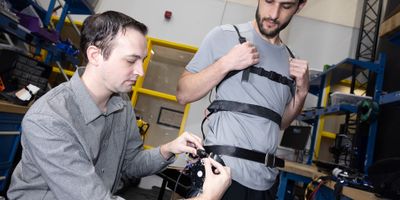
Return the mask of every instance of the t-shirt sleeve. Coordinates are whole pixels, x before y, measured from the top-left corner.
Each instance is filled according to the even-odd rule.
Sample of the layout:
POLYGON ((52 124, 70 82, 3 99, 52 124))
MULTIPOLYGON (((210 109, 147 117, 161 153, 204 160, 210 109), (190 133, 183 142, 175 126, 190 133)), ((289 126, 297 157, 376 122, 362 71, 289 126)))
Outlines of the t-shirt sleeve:
POLYGON ((200 46, 200 47, 192 59, 188 64, 185 69, 190 72, 195 73, 199 72, 203 69, 212 64, 221 56, 220 48, 218 48, 218 44, 219 46, 223 41, 224 43, 224 33, 221 27, 215 27, 209 32, 203 40, 200 46))

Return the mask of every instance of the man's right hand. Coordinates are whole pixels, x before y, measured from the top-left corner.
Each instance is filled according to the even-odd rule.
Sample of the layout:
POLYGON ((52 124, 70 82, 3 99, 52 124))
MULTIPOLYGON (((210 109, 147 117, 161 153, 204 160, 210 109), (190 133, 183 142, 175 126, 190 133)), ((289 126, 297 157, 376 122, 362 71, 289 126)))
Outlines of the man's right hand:
POLYGON ((220 58, 219 62, 221 62, 222 66, 226 67, 227 72, 228 71, 237 70, 241 70, 258 63, 259 61, 259 54, 256 48, 253 44, 249 42, 244 42, 246 43, 236 45, 224 56, 220 58))
POLYGON ((201 197, 201 199, 214 200, 221 199, 223 196, 227 188, 230 186, 231 182, 231 172, 229 167, 222 166, 221 164, 214 160, 210 158, 204 158, 203 161, 206 175, 205 176, 205 181, 203 185, 203 193, 198 197, 201 197), (215 168, 214 173, 212 167, 214 167, 215 168))

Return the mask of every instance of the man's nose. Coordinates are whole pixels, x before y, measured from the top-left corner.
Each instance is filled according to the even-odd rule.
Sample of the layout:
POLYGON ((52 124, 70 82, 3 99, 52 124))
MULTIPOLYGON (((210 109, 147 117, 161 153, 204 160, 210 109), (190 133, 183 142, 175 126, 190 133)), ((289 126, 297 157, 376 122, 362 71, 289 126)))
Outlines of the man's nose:
POLYGON ((135 75, 142 76, 144 75, 143 63, 141 62, 139 62, 135 67, 134 65, 134 70, 133 72, 135 75))
POLYGON ((280 10, 281 12, 281 7, 278 5, 273 5, 270 10, 270 18, 274 20, 278 19, 279 18, 280 10))

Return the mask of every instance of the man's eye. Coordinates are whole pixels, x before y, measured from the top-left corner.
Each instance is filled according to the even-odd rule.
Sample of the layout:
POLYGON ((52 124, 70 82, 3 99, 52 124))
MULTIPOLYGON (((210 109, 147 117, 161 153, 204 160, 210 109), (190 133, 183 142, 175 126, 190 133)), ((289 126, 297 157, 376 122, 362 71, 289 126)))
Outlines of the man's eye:
POLYGON ((284 4, 281 6, 285 9, 289 9, 294 8, 292 7, 296 5, 295 4, 289 3, 288 4, 284 4))
POLYGON ((127 60, 128 63, 133 64, 137 61, 135 60, 127 60))

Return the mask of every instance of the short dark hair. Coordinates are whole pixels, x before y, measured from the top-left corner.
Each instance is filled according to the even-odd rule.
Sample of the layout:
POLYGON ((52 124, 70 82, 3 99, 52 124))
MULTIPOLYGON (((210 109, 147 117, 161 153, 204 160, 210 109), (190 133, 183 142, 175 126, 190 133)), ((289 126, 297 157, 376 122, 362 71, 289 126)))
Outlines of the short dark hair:
POLYGON ((136 20, 131 17, 119 12, 113 11, 108 11, 98 14, 91 15, 84 20, 81 32, 80 47, 86 61, 88 60, 86 53, 87 48, 91 45, 93 45, 99 48, 104 58, 107 60, 109 57, 113 48, 112 42, 117 34, 121 31, 125 32, 126 28, 132 28, 143 34, 145 36, 147 33, 147 27, 142 23, 136 20))

